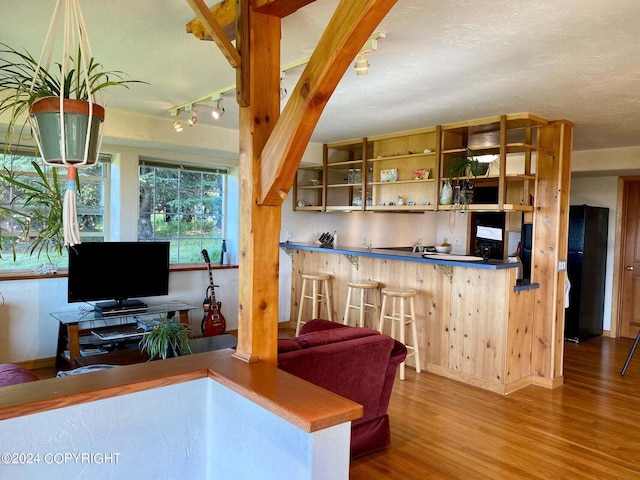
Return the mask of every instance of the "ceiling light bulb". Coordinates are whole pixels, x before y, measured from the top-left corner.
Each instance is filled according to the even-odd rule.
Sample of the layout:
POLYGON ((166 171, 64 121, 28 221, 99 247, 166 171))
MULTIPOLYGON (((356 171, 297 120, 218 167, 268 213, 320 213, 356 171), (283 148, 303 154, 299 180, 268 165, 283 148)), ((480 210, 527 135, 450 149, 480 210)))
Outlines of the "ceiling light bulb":
POLYGON ((183 128, 179 120, 177 119, 176 119, 173 124, 173 126, 176 132, 180 132, 183 131, 183 128))
POLYGON ((212 112, 212 117, 217 120, 225 114, 225 110, 223 106, 222 105, 222 99, 218 99, 216 105, 216 106, 212 112))
POLYGON ((369 67, 370 65, 368 60, 366 56, 362 54, 359 54, 356 60, 354 65, 356 72, 357 75, 367 75, 368 73, 369 67))

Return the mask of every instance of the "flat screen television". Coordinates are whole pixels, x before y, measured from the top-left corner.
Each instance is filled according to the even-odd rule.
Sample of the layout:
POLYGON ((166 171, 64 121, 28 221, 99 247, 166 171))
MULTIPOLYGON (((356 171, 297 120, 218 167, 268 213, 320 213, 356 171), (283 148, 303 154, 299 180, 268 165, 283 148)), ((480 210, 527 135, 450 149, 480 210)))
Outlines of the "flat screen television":
POLYGON ((68 303, 104 301, 94 305, 104 315, 132 311, 143 311, 147 306, 137 298, 167 295, 169 290, 169 242, 88 242, 69 247, 68 292, 68 303))

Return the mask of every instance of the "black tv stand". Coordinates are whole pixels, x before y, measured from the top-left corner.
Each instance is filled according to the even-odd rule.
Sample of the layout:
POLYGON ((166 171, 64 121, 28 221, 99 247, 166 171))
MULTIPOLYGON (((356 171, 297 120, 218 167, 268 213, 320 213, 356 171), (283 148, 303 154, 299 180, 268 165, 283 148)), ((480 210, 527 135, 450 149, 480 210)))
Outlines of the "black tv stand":
POLYGON ((95 307, 96 309, 96 314, 103 316, 118 315, 126 313, 136 313, 148 311, 148 305, 137 299, 128 299, 126 300, 120 300, 104 302, 98 302, 95 307))

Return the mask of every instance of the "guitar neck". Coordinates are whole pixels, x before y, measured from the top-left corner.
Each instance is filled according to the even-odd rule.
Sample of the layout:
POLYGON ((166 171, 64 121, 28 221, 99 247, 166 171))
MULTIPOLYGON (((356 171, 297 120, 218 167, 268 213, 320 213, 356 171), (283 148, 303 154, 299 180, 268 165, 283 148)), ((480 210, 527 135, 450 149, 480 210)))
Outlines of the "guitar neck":
POLYGON ((211 295, 211 302, 212 304, 216 304, 215 290, 214 285, 212 273, 210 264, 208 264, 208 270, 210 285, 211 295))

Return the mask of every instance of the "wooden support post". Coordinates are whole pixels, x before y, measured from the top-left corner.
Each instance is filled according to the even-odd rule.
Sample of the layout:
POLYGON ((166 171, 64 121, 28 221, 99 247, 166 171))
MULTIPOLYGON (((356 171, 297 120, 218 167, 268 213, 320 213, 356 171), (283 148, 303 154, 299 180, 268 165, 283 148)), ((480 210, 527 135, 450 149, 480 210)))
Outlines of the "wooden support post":
POLYGON ((567 259, 567 249, 570 177, 573 125, 566 121, 559 121, 540 128, 540 152, 537 159, 536 207, 533 218, 533 244, 535 248, 532 254, 532 281, 540 284, 540 288, 536 290, 534 311, 532 363, 532 371, 534 383, 549 388, 553 388, 562 384, 563 380, 564 312, 564 283, 567 271, 560 271, 558 261, 567 259))
POLYGON ((243 94, 249 106, 240 106, 240 166, 239 170, 240 192, 239 304, 237 357, 250 362, 260 360, 275 363, 277 358, 278 296, 279 270, 279 242, 281 218, 281 207, 260 205, 259 199, 261 188, 261 152, 279 117, 280 111, 279 85, 280 81, 280 50, 281 22, 279 18, 257 13, 248 8, 242 8, 242 12, 251 18, 242 22, 249 30, 242 32, 241 52, 243 66, 250 69, 251 76, 259 81, 250 82, 243 94))

